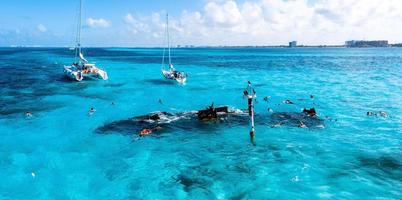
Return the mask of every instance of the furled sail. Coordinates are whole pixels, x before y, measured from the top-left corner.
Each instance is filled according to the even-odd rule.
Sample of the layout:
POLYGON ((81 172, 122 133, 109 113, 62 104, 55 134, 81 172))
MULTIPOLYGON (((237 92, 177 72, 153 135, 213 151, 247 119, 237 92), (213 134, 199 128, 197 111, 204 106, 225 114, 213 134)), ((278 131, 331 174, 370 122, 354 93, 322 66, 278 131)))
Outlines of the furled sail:
POLYGON ((82 53, 80 51, 79 56, 82 62, 83 61, 84 63, 88 63, 88 62, 84 57, 82 53))

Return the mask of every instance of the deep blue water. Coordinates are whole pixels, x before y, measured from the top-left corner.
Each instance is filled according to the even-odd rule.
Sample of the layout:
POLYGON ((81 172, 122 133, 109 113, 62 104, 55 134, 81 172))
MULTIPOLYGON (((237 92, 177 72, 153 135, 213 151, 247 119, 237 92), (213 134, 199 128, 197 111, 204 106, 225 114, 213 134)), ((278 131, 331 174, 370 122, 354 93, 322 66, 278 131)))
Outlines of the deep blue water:
POLYGON ((0 48, 0 199, 331 199, 402 199, 402 49, 394 48, 352 49, 246 49, 173 49, 173 61, 178 69, 189 73, 188 84, 181 86, 164 81, 160 72, 162 49, 85 49, 86 57, 108 71, 110 81, 96 81, 72 82, 64 78, 62 73, 63 65, 71 64, 73 53, 67 49, 0 48), (105 130, 110 124, 155 111, 163 111, 174 113, 203 109, 212 103, 242 109, 247 107, 247 101, 241 97, 248 80, 252 81, 258 94, 256 137, 256 147, 249 143, 249 125, 245 123, 202 124, 192 123, 171 124, 169 131, 137 140, 137 129, 123 123, 117 130, 105 130), (315 108, 324 127, 310 127, 304 130, 287 122, 278 127, 272 116, 276 113, 299 113, 302 108, 315 108), (386 112, 388 116, 366 116, 368 112, 386 112), (92 115, 87 114, 90 106, 98 110, 92 115), (282 104, 286 99, 293 101, 292 105, 282 104), (33 112, 33 117, 24 116, 27 111, 33 112), (268 102, 262 101, 265 96, 271 96, 268 102), (272 108, 275 113, 268 113, 267 108, 272 108), (164 104, 157 103, 160 98, 164 104))

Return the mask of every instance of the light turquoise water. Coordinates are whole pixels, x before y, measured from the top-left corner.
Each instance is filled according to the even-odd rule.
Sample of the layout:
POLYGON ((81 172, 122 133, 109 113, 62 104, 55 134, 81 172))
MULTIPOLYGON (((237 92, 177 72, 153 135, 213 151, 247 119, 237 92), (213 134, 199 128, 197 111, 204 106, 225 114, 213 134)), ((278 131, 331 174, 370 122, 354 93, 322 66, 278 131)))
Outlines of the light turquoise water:
POLYGON ((110 81, 97 81, 71 82, 63 78, 62 71, 63 66, 71 63, 73 53, 65 49, 14 49, 2 48, 0 52, 0 199, 327 199, 402 199, 402 49, 173 49, 173 61, 177 68, 189 73, 188 84, 181 86, 164 81, 160 72, 161 49, 86 49, 87 58, 107 70, 110 81), (155 111, 182 112, 203 109, 213 102, 217 105, 228 105, 234 108, 246 108, 247 102, 241 97, 248 80, 252 81, 259 97, 255 112, 260 116, 256 129, 256 146, 250 145, 247 124, 235 125, 210 125, 206 128, 186 126, 174 128, 162 134, 137 140, 137 134, 131 126, 123 127, 122 133, 99 134, 98 128, 110 123, 155 111), (272 128, 267 108, 271 108, 276 112, 299 112, 304 108, 315 107, 320 118, 324 120, 325 128, 313 128, 303 129, 288 125, 272 128), (367 116, 368 111, 376 112, 385 111, 389 117, 367 116), (294 105, 281 104, 286 99, 293 100, 294 105), (98 110, 92 115, 88 115, 90 106, 98 110), (34 117, 28 118, 23 115, 27 111, 31 111, 34 117), (264 96, 271 96, 269 102, 262 101, 264 96), (163 100, 163 105, 158 103, 159 98, 163 100))

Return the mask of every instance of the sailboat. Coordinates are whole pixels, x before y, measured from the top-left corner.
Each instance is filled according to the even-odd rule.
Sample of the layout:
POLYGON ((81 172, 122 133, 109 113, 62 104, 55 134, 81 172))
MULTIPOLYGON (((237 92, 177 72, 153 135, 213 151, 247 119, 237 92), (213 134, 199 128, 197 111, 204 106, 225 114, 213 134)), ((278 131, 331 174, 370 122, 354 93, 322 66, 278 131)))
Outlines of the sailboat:
POLYGON ((64 66, 64 72, 66 76, 72 79, 77 81, 81 81, 85 78, 96 78, 106 80, 108 79, 108 76, 105 70, 100 69, 94 64, 89 63, 87 59, 86 60, 82 52, 81 42, 82 16, 82 0, 80 0, 79 18, 78 23, 76 40, 75 53, 75 60, 72 65, 68 66, 64 66))
POLYGON ((162 68, 162 73, 165 78, 170 80, 174 80, 181 84, 185 84, 187 78, 187 74, 183 73, 185 72, 180 72, 175 69, 171 61, 171 51, 170 44, 169 25, 169 18, 167 13, 166 18, 166 37, 167 41, 168 57, 168 69, 166 69, 165 56, 166 48, 163 49, 162 68))

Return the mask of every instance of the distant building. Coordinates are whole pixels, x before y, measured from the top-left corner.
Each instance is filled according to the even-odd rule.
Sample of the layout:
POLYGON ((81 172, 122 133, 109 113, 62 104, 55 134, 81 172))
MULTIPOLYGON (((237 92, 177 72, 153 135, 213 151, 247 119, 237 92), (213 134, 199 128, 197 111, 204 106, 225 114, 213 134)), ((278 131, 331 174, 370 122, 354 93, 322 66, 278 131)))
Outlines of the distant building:
POLYGON ((350 48, 359 47, 388 47, 389 45, 387 40, 377 40, 373 41, 355 40, 350 40, 352 41, 347 41, 345 42, 345 46, 350 48))
POLYGON ((297 41, 291 41, 290 43, 289 41, 289 46, 290 48, 297 47, 297 41))

